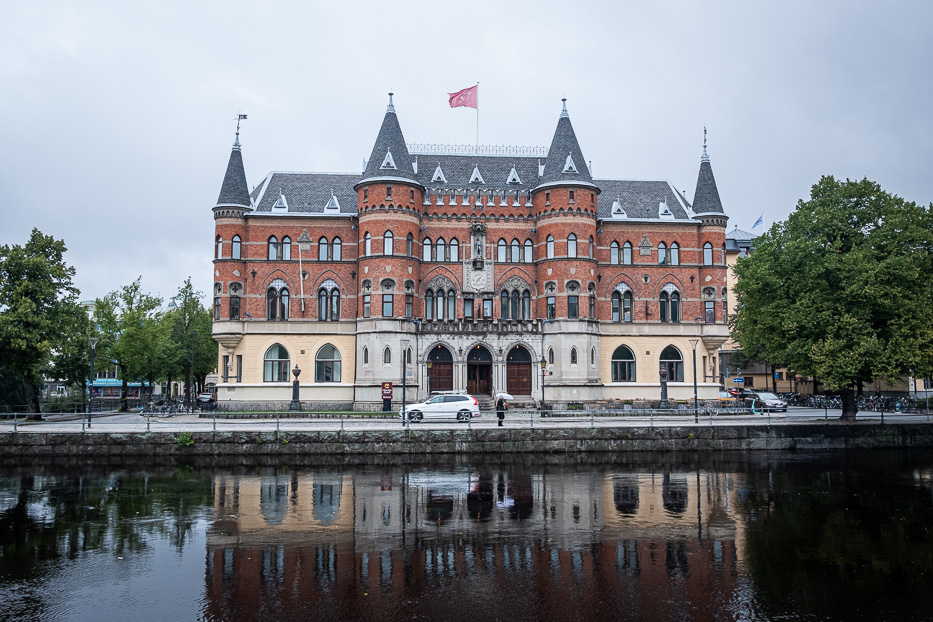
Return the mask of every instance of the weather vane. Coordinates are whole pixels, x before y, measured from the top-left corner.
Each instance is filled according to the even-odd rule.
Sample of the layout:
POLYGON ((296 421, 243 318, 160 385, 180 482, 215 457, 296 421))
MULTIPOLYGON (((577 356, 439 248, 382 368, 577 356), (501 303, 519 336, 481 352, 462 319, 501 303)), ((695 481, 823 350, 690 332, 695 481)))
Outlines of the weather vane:
POLYGON ((240 121, 242 120, 246 120, 248 115, 239 113, 238 116, 237 120, 236 135, 236 142, 238 145, 239 141, 240 121))

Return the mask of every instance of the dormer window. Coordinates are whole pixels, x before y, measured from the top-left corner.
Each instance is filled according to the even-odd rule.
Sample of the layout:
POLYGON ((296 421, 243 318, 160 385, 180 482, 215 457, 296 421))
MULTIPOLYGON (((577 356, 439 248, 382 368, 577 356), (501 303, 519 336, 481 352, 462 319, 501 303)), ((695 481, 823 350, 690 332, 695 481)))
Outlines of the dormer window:
POLYGON ((514 166, 513 166, 507 180, 507 184, 522 184, 521 180, 514 166))
POLYGON ((325 212, 329 211, 336 212, 340 210, 340 206, 338 201, 336 197, 332 191, 332 195, 328 202, 325 206, 325 212))
POLYGON ((446 179, 439 164, 438 164, 432 177, 432 182, 441 182, 446 183, 446 179))
POLYGON ((571 155, 568 154, 563 171, 563 173, 578 173, 577 169, 571 155))
POLYGON ((485 183, 483 177, 479 171, 478 166, 475 166, 470 179, 470 183, 485 183))
POLYGON ((380 168, 383 169, 397 169, 391 153, 388 149, 386 155, 380 168))

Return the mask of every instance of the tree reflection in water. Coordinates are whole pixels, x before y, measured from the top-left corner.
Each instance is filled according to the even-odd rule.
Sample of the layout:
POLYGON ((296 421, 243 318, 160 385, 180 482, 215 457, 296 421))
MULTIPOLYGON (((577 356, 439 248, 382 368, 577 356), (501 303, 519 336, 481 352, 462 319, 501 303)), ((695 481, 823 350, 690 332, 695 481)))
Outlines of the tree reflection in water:
POLYGON ((102 603, 120 603, 122 615, 145 614, 181 601, 193 615, 207 620, 376 619, 623 619, 716 618, 915 619, 929 614, 933 600, 926 586, 933 571, 932 457, 929 453, 876 453, 793 457, 781 455, 656 457, 595 457, 585 464, 548 458, 455 459, 358 467, 300 464, 271 467, 137 468, 95 470, 80 466, 8 468, 0 479, 0 606, 7 615, 24 619, 65 617, 75 606, 89 612, 102 603), (166 580, 161 551, 201 555, 203 581, 160 596, 134 593, 134 599, 118 599, 134 576, 151 584, 166 580), (70 590, 76 572, 113 577, 70 590))

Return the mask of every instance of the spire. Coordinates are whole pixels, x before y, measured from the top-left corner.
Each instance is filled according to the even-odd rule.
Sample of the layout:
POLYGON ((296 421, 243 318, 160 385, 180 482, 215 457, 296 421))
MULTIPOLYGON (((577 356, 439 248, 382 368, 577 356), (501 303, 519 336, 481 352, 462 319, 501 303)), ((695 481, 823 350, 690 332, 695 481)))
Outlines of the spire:
POLYGON ((385 116, 370 157, 364 170, 361 183, 369 181, 388 178, 396 180, 411 180, 417 183, 409 152, 401 130, 392 100, 393 93, 389 93, 389 102, 385 116))
POLYGON ((251 209, 251 204, 238 136, 239 130, 237 134, 230 157, 216 206, 236 206, 251 209))
POLYGON ((578 184, 593 186, 592 179, 573 129, 566 107, 566 98, 563 98, 563 106, 543 170, 540 186, 549 185, 557 185, 563 182, 574 182, 578 184))
POLYGON ((707 214, 723 214, 724 212, 706 148, 706 129, 704 126, 704 137, 703 152, 693 204, 693 211, 698 217, 707 214))

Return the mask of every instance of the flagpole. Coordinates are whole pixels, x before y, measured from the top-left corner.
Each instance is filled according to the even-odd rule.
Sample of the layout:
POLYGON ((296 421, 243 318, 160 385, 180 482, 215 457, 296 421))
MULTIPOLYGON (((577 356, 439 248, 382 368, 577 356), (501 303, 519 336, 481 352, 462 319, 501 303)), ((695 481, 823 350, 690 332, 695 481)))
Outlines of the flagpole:
POLYGON ((478 151, 479 139, 479 125, 478 102, 478 90, 479 80, 476 84, 476 154, 478 155, 479 149, 478 151))

